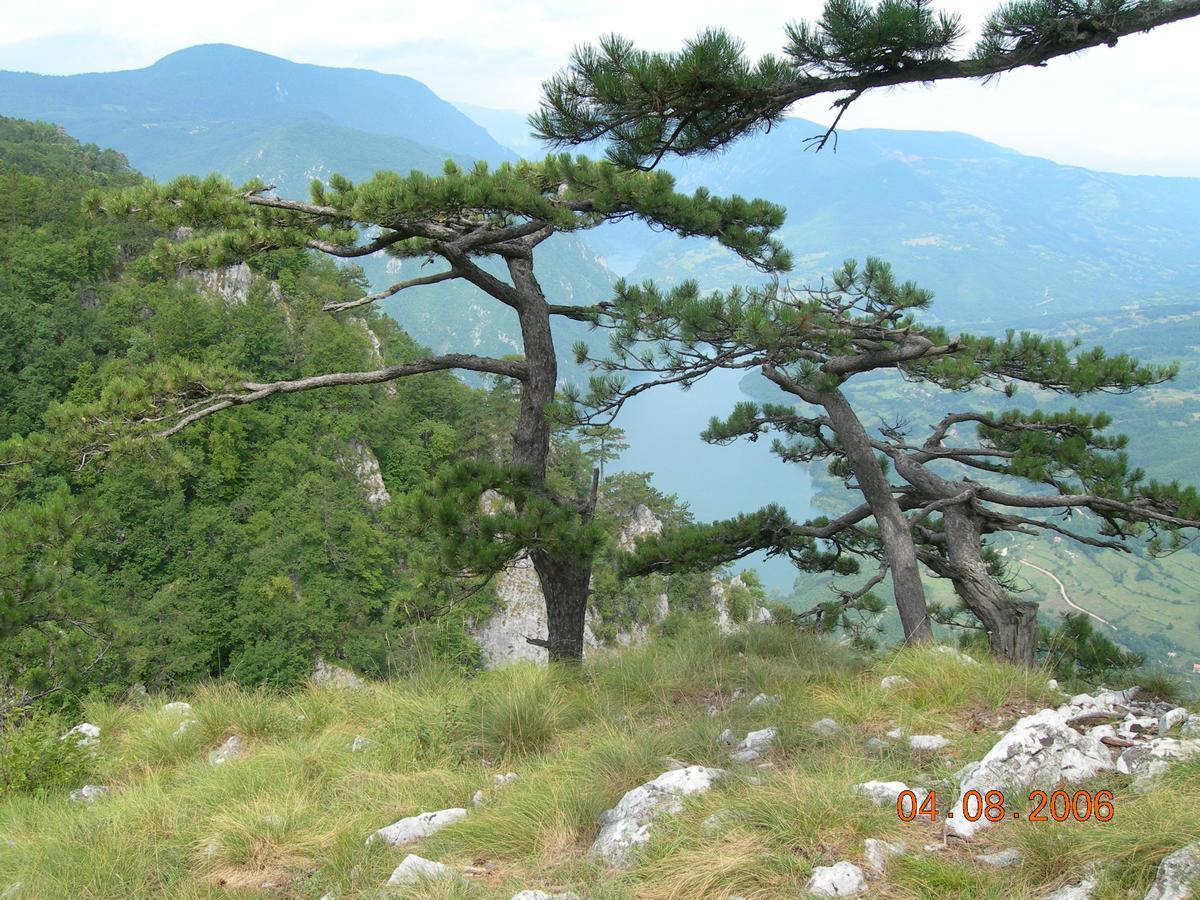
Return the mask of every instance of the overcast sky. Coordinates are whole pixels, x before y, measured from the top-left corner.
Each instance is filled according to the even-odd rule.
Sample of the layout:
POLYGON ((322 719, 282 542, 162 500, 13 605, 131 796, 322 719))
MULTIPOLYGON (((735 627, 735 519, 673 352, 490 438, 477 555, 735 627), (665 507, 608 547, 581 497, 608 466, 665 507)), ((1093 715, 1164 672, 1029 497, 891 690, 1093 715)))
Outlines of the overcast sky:
MULTIPOLYGON (((526 112, 536 105, 541 81, 566 63, 571 47, 611 31, 625 34, 649 49, 671 49, 704 27, 721 26, 742 37, 753 55, 779 50, 786 21, 820 14, 821 0, 773 3, 762 0, 606 0, 602 3, 464 0, 443 4, 366 0, 340 4, 310 0, 208 0, 201 4, 165 4, 160 0, 0 0, 0 68, 58 74, 140 68, 173 51, 196 43, 227 42, 314 64, 362 67, 419 78, 446 99, 526 112)), ((958 84, 905 88, 861 99, 842 122, 845 127, 885 127, 964 131, 1028 153, 1070 164, 1134 174, 1200 175, 1200 21, 1188 21, 1050 64, 1048 69, 1011 73, 992 85, 958 84)), ((964 0, 941 7, 962 12, 966 23, 975 29, 995 2, 964 0)), ((811 119, 827 120, 825 105, 810 103, 795 110, 811 119)))

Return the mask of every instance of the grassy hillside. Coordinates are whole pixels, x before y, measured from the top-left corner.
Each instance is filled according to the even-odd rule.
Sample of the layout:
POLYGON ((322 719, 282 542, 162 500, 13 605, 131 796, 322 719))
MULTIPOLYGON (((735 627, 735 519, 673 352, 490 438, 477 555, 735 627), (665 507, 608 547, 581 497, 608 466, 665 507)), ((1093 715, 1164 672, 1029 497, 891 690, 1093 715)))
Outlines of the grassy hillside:
POLYGON ((861 863, 864 838, 902 839, 912 852, 893 861, 873 897, 1026 898, 1080 877, 1093 860, 1105 863, 1098 898, 1145 891, 1162 856, 1200 835, 1193 809, 1200 800, 1200 763, 1179 765, 1154 791, 1134 796, 1116 774, 1082 787, 1114 790, 1116 817, 1098 824, 1003 823, 972 845, 941 848, 938 826, 901 824, 892 809, 875 807, 852 792, 851 785, 872 778, 947 783, 962 764, 982 756, 1011 719, 1052 702, 1044 674, 919 650, 867 659, 789 628, 766 626, 726 638, 700 626, 629 652, 593 661, 577 672, 519 666, 468 677, 432 668, 357 691, 311 688, 285 696, 249 693, 225 686, 200 690, 189 698, 195 723, 176 738, 180 717, 154 696, 138 707, 91 703, 84 715, 103 730, 96 756, 66 784, 49 784, 42 795, 0 798, 0 889, 19 881, 7 898, 106 897, 373 897, 408 851, 463 871, 465 878, 395 894, 408 897, 508 898, 521 889, 572 890, 587 898, 799 897, 812 867, 845 858, 861 863), (690 763, 730 766, 716 736, 728 726, 739 734, 772 724, 781 732, 764 768, 737 767, 710 793, 692 798, 679 815, 656 824, 652 842, 628 872, 606 873, 586 856, 600 816, 628 790, 666 770, 669 756, 690 763), (487 798, 462 821, 403 850, 363 844, 372 831, 420 811, 470 805, 476 789, 487 798), (894 728, 949 737, 946 751, 919 753, 898 742, 874 752, 864 742, 894 728), (1023 863, 999 870, 973 862, 973 855, 1000 846, 1023 849, 1023 863), (247 741, 247 755, 217 767, 206 754, 234 733, 247 741), (89 807, 66 800, 66 792, 84 778, 113 790, 89 807), (782 695, 774 707, 731 700, 736 688, 782 695), (818 738, 807 725, 828 715, 844 726, 833 738, 818 738), (879 679, 886 674, 905 674, 913 683, 885 693, 879 679), (511 771, 520 777, 509 785, 494 787, 491 775, 511 771), (719 809, 733 812, 719 828, 702 824, 719 809), (363 751, 350 752, 356 735, 371 741, 363 751))

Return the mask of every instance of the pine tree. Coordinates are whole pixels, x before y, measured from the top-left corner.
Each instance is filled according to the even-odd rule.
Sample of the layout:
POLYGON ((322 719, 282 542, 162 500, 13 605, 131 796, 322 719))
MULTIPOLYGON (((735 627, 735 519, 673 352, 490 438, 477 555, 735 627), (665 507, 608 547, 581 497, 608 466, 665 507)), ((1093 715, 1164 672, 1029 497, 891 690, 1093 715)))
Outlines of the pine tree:
POLYGON ((744 136, 771 128, 800 100, 830 94, 837 115, 830 129, 813 139, 819 149, 829 141, 847 108, 867 92, 908 84, 923 84, 954 79, 986 80, 1019 68, 1044 65, 1051 60, 1102 45, 1114 46, 1120 38, 1200 14, 1200 0, 1012 0, 989 15, 975 47, 959 51, 964 32, 960 15, 936 12, 930 0, 827 0, 820 20, 789 24, 782 56, 767 55, 755 62, 747 58, 741 41, 722 30, 706 30, 674 53, 649 52, 614 34, 576 50, 567 69, 546 82, 540 110, 530 120, 540 137, 560 147, 605 140, 609 158, 626 167, 653 168, 669 153, 684 156, 715 151, 744 136))
POLYGON ((604 481, 606 464, 619 458, 621 454, 629 446, 624 430, 612 424, 590 425, 579 429, 581 446, 586 456, 594 462, 597 467, 600 480, 604 481))
POLYGON ((464 370, 509 379, 519 386, 519 413, 513 430, 511 458, 501 464, 463 463, 439 476, 423 513, 442 535, 446 564, 484 577, 495 572, 521 550, 528 551, 547 599, 548 638, 530 638, 556 660, 580 659, 592 561, 599 540, 594 524, 595 484, 553 485, 547 478, 558 376, 551 322, 558 317, 593 322, 605 307, 550 303, 535 275, 535 249, 553 235, 632 216, 683 236, 711 236, 765 272, 787 268, 789 258, 771 235, 782 222, 783 210, 767 202, 716 198, 703 191, 681 196, 667 174, 626 172, 610 164, 560 156, 537 163, 505 164, 494 170, 481 163, 468 172, 448 163, 442 177, 384 172, 356 185, 341 177, 313 185, 309 202, 280 198, 261 182, 235 188, 223 179, 184 177, 164 186, 149 186, 89 199, 93 211, 148 218, 181 237, 158 247, 163 261, 191 268, 221 265, 275 251, 311 250, 347 260, 378 252, 444 264, 433 272, 348 300, 329 301, 323 308, 335 316, 428 284, 458 279, 517 313, 524 355, 496 359, 463 352, 422 357, 376 370, 323 372, 299 379, 259 382, 240 372, 183 364, 146 368, 138 384, 107 391, 84 417, 93 437, 82 457, 146 436, 168 437, 222 410, 283 395, 334 386, 377 384, 433 371, 464 370), (482 263, 491 258, 506 267, 508 280, 491 273, 482 263), (501 502, 482 502, 490 490, 501 496, 501 502))
MULTIPOLYGON (((634 394, 663 382, 693 381, 716 368, 757 369, 798 404, 739 404, 726 419, 714 419, 703 437, 717 443, 775 432, 774 452, 787 462, 826 461, 866 502, 838 519, 793 523, 777 508, 648 545, 628 565, 629 570, 685 568, 700 557, 710 564, 765 548, 792 556, 802 568, 832 568, 846 554, 877 559, 880 567, 865 589, 912 560, 951 582, 963 606, 979 620, 995 655, 1032 666, 1039 639, 1036 605, 1011 595, 999 559, 986 545, 989 534, 1047 532, 1098 548, 1127 551, 1133 538, 1148 538, 1150 551, 1179 545, 1181 530, 1200 528, 1200 495, 1191 487, 1148 481, 1124 454, 1125 437, 1107 435, 1110 418, 1103 413, 973 409, 948 413, 916 439, 909 424, 898 419, 868 431, 844 388, 856 378, 886 376, 960 392, 980 386, 998 387, 1011 397, 1021 384, 1072 396, 1129 392, 1172 379, 1176 367, 1141 365, 1133 358, 1027 333, 996 337, 950 336, 941 328, 920 325, 916 314, 928 307, 933 295, 910 282, 899 283, 886 263, 872 259, 864 267, 848 261, 827 285, 801 290, 775 285, 761 291, 703 295, 692 282, 664 294, 652 286, 618 285, 618 300, 607 314, 613 319, 612 357, 592 361, 608 371, 594 380, 588 402, 602 419, 634 394), (1095 515, 1097 524, 1059 525, 1050 515, 1070 516, 1081 509, 1095 515), (626 387, 618 372, 657 369, 660 377, 626 387), (656 343, 653 353, 640 348, 646 339, 656 343)), ((907 638, 914 635, 900 588, 895 594, 907 638)), ((843 607, 867 595, 861 591, 842 594, 843 607)))

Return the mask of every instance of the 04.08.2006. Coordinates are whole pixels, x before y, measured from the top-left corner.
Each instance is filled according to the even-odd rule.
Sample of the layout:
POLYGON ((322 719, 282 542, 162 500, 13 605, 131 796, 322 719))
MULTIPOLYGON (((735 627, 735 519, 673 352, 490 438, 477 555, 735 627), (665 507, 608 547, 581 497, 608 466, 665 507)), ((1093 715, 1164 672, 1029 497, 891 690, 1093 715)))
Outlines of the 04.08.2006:
MULTIPOLYGON (((1113 818, 1115 811, 1112 792, 1107 790, 1095 791, 1078 790, 1072 793, 1062 790, 1050 792, 1035 790, 1028 792, 1028 810, 1009 809, 1004 792, 999 790, 991 790, 984 793, 970 789, 962 795, 955 807, 944 814, 948 818, 961 817, 973 822, 982 819, 992 822, 1023 818, 1033 822, 1097 821, 1106 822, 1113 818)), ((897 815, 903 822, 912 822, 921 816, 934 821, 941 817, 937 802, 936 792, 930 791, 922 800, 911 790, 905 790, 898 795, 896 803, 897 815)))

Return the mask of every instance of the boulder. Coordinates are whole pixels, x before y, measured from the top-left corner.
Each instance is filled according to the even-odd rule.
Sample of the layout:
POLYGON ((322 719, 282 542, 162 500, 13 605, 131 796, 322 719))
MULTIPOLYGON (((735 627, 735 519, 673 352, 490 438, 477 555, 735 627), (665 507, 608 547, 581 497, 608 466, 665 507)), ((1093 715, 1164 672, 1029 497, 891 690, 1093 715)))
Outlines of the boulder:
POLYGON ((504 774, 495 774, 493 777, 493 785, 500 786, 506 785, 518 779, 518 773, 509 772, 504 774))
POLYGON ((434 880, 452 874, 457 874, 454 870, 440 863, 409 854, 393 872, 387 882, 387 886, 404 886, 413 885, 425 880, 434 880))
POLYGON ((883 690, 890 690, 911 684, 911 680, 902 675, 889 675, 881 679, 880 685, 883 690))
POLYGON ((367 840, 368 845, 377 841, 382 841, 390 846, 401 846, 421 840, 444 828, 466 817, 468 813, 465 808, 451 808, 443 810, 423 813, 402 819, 373 833, 367 840))
POLYGON ((1166 769, 1171 761, 1182 761, 1200 754, 1200 739, 1153 738, 1125 749, 1117 759, 1116 768, 1119 773, 1133 775, 1133 791, 1140 793, 1145 792, 1166 769))
POLYGON ((732 729, 726 728, 718 737, 718 741, 721 745, 729 747, 736 746, 738 743, 737 739, 732 729))
POLYGON ((857 866, 846 861, 840 861, 831 866, 818 866, 813 869, 813 873, 807 885, 807 889, 810 895, 834 897, 845 897, 856 896, 864 892, 867 887, 863 871, 857 866))
POLYGON ((731 761, 736 763, 745 764, 751 763, 760 758, 760 753, 753 749, 745 749, 732 753, 730 756, 731 761))
POLYGON ((210 752, 208 759, 212 765, 221 765, 244 755, 247 751, 247 746, 243 738, 235 734, 227 738, 220 747, 210 752))
POLYGON ((165 704, 162 708, 164 712, 172 714, 181 714, 190 713, 192 708, 190 703, 182 701, 175 701, 165 704))
POLYGON ((1160 864, 1154 884, 1145 896, 1145 900, 1186 900, 1193 895, 1193 888, 1200 888, 1200 842, 1196 842, 1178 850, 1164 858, 1160 864))
POLYGON ((615 868, 626 867, 631 861, 634 850, 649 841, 652 822, 662 815, 678 813, 682 808, 684 797, 705 792, 710 789, 714 782, 726 774, 724 770, 696 765, 664 773, 653 780, 627 792, 615 807, 602 814, 600 818, 601 831, 588 853, 615 868))

